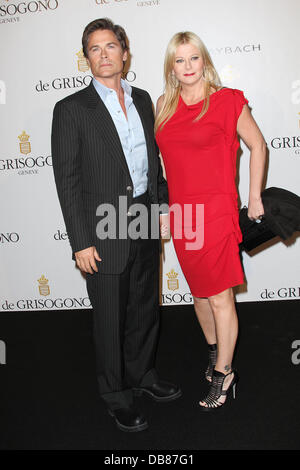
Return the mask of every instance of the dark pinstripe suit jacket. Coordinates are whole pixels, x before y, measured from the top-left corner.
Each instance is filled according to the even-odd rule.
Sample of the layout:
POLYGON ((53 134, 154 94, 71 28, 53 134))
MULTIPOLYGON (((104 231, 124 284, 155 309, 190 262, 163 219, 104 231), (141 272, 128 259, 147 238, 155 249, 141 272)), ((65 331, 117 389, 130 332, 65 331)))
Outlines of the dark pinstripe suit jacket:
MULTIPOLYGON (((130 239, 113 239, 100 240, 96 234, 96 226, 100 219, 96 215, 96 208, 103 203, 113 204, 118 214, 119 206, 119 196, 128 196, 128 206, 132 203, 133 185, 118 134, 110 115, 91 82, 87 88, 69 96, 58 102, 54 109, 52 128, 52 153, 54 173, 58 194, 74 258, 74 253, 91 246, 95 246, 102 260, 99 266, 102 273, 119 273, 123 271, 128 258, 130 239)), ((152 203, 168 203, 167 184, 163 177, 153 129, 154 118, 150 96, 146 91, 132 87, 132 98, 141 119, 146 139, 148 155, 148 191, 152 203)))

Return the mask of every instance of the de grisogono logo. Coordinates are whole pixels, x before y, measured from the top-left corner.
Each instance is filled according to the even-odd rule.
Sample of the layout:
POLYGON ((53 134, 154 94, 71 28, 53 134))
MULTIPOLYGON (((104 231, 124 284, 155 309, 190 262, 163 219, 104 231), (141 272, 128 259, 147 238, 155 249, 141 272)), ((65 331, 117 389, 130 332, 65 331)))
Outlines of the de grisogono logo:
POLYGON ((300 156, 300 135, 296 135, 292 136, 281 136, 272 138, 270 142, 271 147, 275 150, 279 150, 288 151, 293 154, 297 156, 300 156))
POLYGON ((46 296, 50 295, 50 288, 48 284, 49 281, 48 280, 43 274, 38 280, 39 286, 39 294, 42 296, 46 296))
POLYGON ((91 303, 88 296, 76 298, 74 297, 60 298, 51 298, 51 289, 48 278, 43 273, 37 280, 37 292, 38 298, 20 299, 15 302, 10 302, 6 300, 0 304, 0 308, 4 311, 29 310, 53 310, 66 309, 91 308, 91 303))
MULTIPOLYGON (((56 77, 47 81, 39 80, 35 86, 35 90, 40 93, 41 92, 47 92, 51 90, 56 90, 56 91, 72 89, 78 89, 89 85, 93 77, 87 73, 90 69, 87 60, 84 55, 82 48, 74 54, 74 65, 76 62, 76 69, 80 72, 84 73, 84 75, 71 76, 67 77, 56 77)), ((130 83, 136 81, 136 75, 134 71, 128 71, 123 74, 123 79, 130 83)))
MULTIPOLYGON (((107 6, 119 4, 124 4, 128 2, 128 0, 92 0, 98 5, 103 6, 107 6)), ((146 0, 142 1, 140 0, 136 0, 136 5, 140 7, 144 7, 159 6, 161 2, 161 0, 146 0)))
POLYGON ((18 243, 20 239, 20 235, 18 233, 14 232, 1 232, 0 235, 0 244, 14 244, 18 243))
POLYGON ((162 304, 173 304, 184 303, 189 304, 193 302, 193 299, 191 293, 175 293, 174 291, 178 290, 180 286, 179 287, 178 273, 176 273, 173 267, 166 275, 168 279, 167 282, 167 286, 169 291, 173 291, 172 293, 168 293, 166 294, 162 293, 162 304))
MULTIPOLYGON (((300 135, 295 135, 297 132, 293 132, 294 135, 277 136, 272 138, 270 142, 271 147, 276 151, 282 151, 287 152, 296 156, 300 156, 300 135)), ((300 114, 299 110, 300 100, 300 80, 294 80, 291 84, 291 103, 299 109, 294 111, 295 121, 298 132, 300 128, 300 114)))
POLYGON ((19 22, 21 18, 28 14, 32 14, 52 11, 57 9, 59 6, 59 0, 33 0, 17 2, 13 0, 5 0, 5 3, 2 2, 0 5, 0 23, 12 23, 19 22))
POLYGON ((128 2, 128 0, 94 0, 94 2, 98 5, 103 5, 118 4, 126 2, 128 2))
POLYGON ((231 83, 240 78, 240 71, 235 67, 230 64, 226 64, 221 70, 220 73, 220 77, 222 81, 222 82, 231 83))
POLYGON ((89 66, 87 60, 84 55, 83 50, 84 49, 80 49, 80 51, 76 53, 77 58, 78 56, 77 64, 78 70, 82 72, 86 72, 89 70, 89 66))
POLYGON ((272 289, 267 288, 263 290, 260 294, 260 298, 263 300, 284 299, 299 299, 300 297, 300 286, 296 286, 298 287, 282 287, 278 289, 273 291, 272 289))
POLYGON ((161 0, 146 0, 142 1, 137 1, 137 6, 140 7, 145 7, 160 6, 161 2, 161 0))
POLYGON ((68 235, 66 231, 61 231, 59 228, 53 235, 54 240, 57 241, 65 241, 69 239, 68 235))
POLYGON ((30 134, 29 136, 24 129, 23 132, 18 136, 19 142, 19 150, 22 155, 25 155, 25 157, 22 156, 13 158, 5 159, 0 159, 0 171, 16 171, 20 175, 28 175, 37 174, 43 168, 48 167, 52 167, 52 156, 32 156, 30 155, 32 151, 31 149, 30 134))
POLYGON ((40 93, 41 92, 47 92, 51 90, 59 91, 69 89, 78 89, 89 85, 93 77, 85 72, 89 72, 89 67, 86 59, 84 56, 82 49, 74 54, 74 64, 76 63, 77 69, 79 72, 83 72, 86 75, 81 75, 65 77, 56 77, 47 81, 39 80, 35 87, 35 90, 40 93))
POLYGON ((173 268, 165 275, 168 277, 167 285, 169 290, 175 290, 179 289, 179 282, 177 278, 178 276, 178 272, 177 274, 173 268))

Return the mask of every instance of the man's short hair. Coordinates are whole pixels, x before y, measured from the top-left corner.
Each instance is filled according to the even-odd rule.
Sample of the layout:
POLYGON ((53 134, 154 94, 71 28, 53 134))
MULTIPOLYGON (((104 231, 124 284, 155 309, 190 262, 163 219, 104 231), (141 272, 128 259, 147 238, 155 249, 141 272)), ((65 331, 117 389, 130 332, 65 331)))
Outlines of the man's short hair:
POLYGON ((82 43, 84 56, 88 59, 88 45, 89 37, 94 31, 101 30, 109 30, 113 32, 116 36, 121 45, 123 51, 128 50, 128 43, 126 34, 124 28, 119 25, 114 24, 109 18, 101 18, 93 21, 88 24, 85 28, 82 38, 82 43))

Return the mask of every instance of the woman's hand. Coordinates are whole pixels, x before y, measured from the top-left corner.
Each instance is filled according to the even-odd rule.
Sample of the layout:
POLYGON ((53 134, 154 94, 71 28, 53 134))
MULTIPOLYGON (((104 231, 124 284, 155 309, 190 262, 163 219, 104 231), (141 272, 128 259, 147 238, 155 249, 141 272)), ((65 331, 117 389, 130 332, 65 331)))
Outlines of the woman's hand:
POLYGON ((249 198, 248 209, 248 216, 251 220, 255 220, 259 219, 263 214, 264 216, 264 208, 263 206, 261 197, 257 198, 249 198))

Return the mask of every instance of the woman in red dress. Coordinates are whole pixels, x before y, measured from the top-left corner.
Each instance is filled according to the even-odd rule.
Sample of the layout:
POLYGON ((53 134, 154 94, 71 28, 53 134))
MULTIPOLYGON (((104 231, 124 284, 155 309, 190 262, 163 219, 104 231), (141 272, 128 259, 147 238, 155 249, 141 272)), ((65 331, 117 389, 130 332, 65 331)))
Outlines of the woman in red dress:
POLYGON ((192 293, 196 313, 208 344, 209 362, 205 375, 210 384, 209 394, 198 403, 204 411, 218 408, 224 404, 229 390, 235 391, 237 373, 231 367, 238 331, 238 324, 232 287, 244 283, 244 277, 239 254, 239 244, 242 239, 238 221, 237 189, 235 184, 236 154, 239 145, 237 133, 251 150, 248 213, 249 219, 257 219, 264 214, 261 193, 266 157, 266 143, 251 114, 242 91, 222 87, 207 50, 198 36, 190 32, 176 33, 168 45, 165 60, 165 93, 157 100, 156 137, 164 162, 169 191, 170 216, 165 216, 165 228, 169 223, 177 256, 192 293), (194 245, 191 241, 191 233, 196 239, 194 245))

